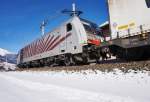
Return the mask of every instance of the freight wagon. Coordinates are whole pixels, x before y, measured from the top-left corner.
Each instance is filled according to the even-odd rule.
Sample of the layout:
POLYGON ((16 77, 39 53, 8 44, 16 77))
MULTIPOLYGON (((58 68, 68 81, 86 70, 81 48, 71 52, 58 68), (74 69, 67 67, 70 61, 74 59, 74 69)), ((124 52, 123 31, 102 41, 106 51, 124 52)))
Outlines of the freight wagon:
POLYGON ((150 13, 150 0, 108 0, 109 21, 110 37, 109 41, 103 41, 102 45, 100 46, 108 46, 112 54, 121 59, 142 59, 149 58, 150 56, 150 13))

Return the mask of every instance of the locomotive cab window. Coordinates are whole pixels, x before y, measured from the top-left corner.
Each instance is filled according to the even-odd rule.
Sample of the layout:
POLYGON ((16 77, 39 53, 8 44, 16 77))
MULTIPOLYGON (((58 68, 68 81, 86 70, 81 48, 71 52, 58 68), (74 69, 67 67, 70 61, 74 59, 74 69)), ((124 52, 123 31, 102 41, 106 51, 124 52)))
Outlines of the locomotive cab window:
POLYGON ((94 23, 85 19, 80 18, 81 21, 85 30, 88 35, 90 34, 91 35, 97 35, 98 37, 99 33, 97 24, 94 23))
POLYGON ((145 0, 148 8, 150 8, 150 0, 145 0))
POLYGON ((72 26, 71 23, 68 23, 67 26, 67 32, 71 31, 72 30, 72 26))
POLYGON ((83 24, 83 28, 84 27, 86 32, 88 33, 86 34, 91 34, 98 35, 97 28, 97 27, 91 25, 83 24))

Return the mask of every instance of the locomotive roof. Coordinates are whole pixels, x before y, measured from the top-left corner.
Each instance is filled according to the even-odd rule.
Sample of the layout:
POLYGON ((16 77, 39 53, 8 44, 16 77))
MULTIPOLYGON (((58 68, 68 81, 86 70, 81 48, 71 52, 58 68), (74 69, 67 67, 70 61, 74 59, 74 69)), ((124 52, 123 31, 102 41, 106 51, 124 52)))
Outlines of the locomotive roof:
POLYGON ((98 27, 98 25, 97 24, 90 21, 86 19, 80 18, 78 18, 82 21, 88 23, 92 26, 94 27, 98 27))

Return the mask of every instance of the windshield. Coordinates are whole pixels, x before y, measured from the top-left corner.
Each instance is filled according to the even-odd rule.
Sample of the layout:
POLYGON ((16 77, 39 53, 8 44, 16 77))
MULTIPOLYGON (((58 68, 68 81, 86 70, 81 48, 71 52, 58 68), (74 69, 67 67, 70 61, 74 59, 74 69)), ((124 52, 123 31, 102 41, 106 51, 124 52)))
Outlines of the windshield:
POLYGON ((83 25, 85 29, 86 33, 91 34, 97 35, 96 34, 96 28, 89 25, 83 24, 83 25))
POLYGON ((87 34, 98 35, 100 35, 100 30, 99 30, 97 25, 96 24, 84 19, 81 19, 81 21, 84 27, 87 34))

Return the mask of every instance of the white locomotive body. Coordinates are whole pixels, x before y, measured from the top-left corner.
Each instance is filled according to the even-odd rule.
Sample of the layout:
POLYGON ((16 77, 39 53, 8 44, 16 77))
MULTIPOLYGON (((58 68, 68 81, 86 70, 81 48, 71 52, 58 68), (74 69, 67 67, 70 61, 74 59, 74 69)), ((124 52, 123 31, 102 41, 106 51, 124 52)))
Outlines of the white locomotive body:
POLYGON ((97 30, 96 32, 97 26, 93 23, 88 21, 80 18, 76 16, 74 16, 51 32, 42 36, 41 38, 36 40, 30 44, 21 49, 19 54, 17 64, 21 66, 34 66, 38 63, 40 63, 50 65, 55 63, 59 64, 67 60, 67 62, 64 64, 69 64, 74 63, 76 62, 70 62, 70 60, 72 61, 73 59, 79 62, 84 61, 86 56, 85 53, 85 49, 90 51, 90 47, 92 46, 96 46, 97 48, 95 49, 98 49, 98 45, 100 44, 100 38, 98 35, 97 30), (73 56, 74 58, 71 57, 73 56), (67 59, 66 57, 67 55, 67 59))

